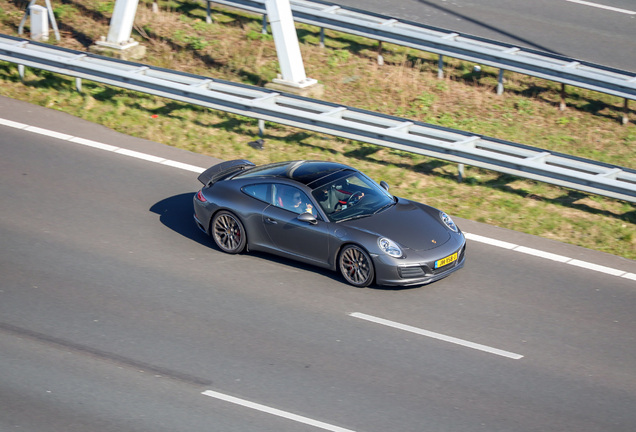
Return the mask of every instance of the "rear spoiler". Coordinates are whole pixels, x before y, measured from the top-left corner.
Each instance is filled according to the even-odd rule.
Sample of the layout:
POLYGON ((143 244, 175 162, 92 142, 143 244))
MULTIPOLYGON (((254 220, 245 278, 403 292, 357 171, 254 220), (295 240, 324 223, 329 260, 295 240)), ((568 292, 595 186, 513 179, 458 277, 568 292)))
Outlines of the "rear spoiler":
POLYGON ((215 165, 209 168, 199 175, 198 179, 203 185, 208 186, 231 175, 236 172, 251 168, 255 166, 255 164, 247 160, 232 160, 215 165))

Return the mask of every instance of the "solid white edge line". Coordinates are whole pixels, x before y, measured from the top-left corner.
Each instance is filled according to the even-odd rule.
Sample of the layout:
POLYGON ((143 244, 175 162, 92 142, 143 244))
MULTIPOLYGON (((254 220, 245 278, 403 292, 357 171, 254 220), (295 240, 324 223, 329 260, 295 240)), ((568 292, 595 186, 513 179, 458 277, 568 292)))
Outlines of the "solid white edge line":
POLYGON ((474 234, 464 232, 464 235, 467 239, 499 247, 506 249, 515 249, 518 245, 485 237, 474 234))
POLYGON ((107 151, 115 151, 119 149, 119 147, 114 146, 82 138, 74 137, 68 141, 79 144, 96 148, 107 151))
POLYGON ((3 125, 19 129, 24 129, 28 127, 28 125, 8 120, 0 118, 0 124, 3 125))
POLYGON ((636 281, 636 274, 631 273, 627 273, 622 276, 621 277, 629 279, 636 281))
POLYGON ((513 249, 514 251, 523 253, 543 258, 563 263, 571 260, 571 258, 555 254, 550 253, 535 249, 529 248, 523 246, 519 246, 513 249))
POLYGON ((589 6, 607 10, 623 13, 631 15, 636 15, 636 12, 624 9, 614 7, 595 3, 585 1, 581 0, 566 0, 566 1, 587 6, 589 6))
POLYGON ((199 167, 192 165, 179 162, 171 160, 164 160, 161 164, 185 170, 191 171, 196 173, 200 173, 205 172, 206 168, 199 167))
POLYGON ((433 332, 407 325, 384 319, 361 313, 356 312, 350 314, 350 316, 383 325, 418 334, 432 338, 463 346, 474 349, 497 355, 517 360, 523 358, 523 356, 518 354, 479 344, 449 336, 433 332))
POLYGON ((33 126, 28 126, 28 127, 24 129, 24 130, 55 138, 63 140, 69 140, 74 137, 73 136, 53 131, 46 129, 40 128, 33 126))
MULTIPOLYGON (((567 257, 539 250, 516 245, 511 243, 501 241, 464 232, 466 239, 476 241, 494 246, 519 252, 567 264, 575 265, 575 266, 615 276, 620 276, 625 277, 625 274, 629 274, 624 271, 587 262, 577 260, 567 257)), ((626 277, 628 279, 636 280, 636 278, 626 277)))
POLYGON ((163 158, 131 150, 125 149, 120 148, 114 152, 116 153, 148 161, 158 163, 165 161, 165 158, 163 158))
POLYGON ((619 270, 591 263, 574 259, 566 263, 568 264, 600 272, 616 276, 622 276, 627 272, 619 270))
POLYGON ((217 392, 210 390, 208 390, 201 393, 204 395, 253 409, 281 417, 334 432, 354 432, 354 431, 311 419, 291 413, 266 406, 217 392))

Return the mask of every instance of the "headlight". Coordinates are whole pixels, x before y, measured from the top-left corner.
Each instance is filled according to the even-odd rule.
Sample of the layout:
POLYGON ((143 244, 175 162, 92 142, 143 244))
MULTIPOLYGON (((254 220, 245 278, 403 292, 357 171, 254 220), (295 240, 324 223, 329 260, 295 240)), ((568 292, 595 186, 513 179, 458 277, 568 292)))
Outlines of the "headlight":
POLYGON ((400 258, 403 254, 400 248, 396 243, 389 239, 380 237, 378 240, 378 245, 382 251, 393 257, 400 258))
POLYGON ((443 212, 440 212, 440 216, 442 220, 447 227, 454 232, 458 232, 458 228, 457 227, 453 221, 450 216, 443 212))

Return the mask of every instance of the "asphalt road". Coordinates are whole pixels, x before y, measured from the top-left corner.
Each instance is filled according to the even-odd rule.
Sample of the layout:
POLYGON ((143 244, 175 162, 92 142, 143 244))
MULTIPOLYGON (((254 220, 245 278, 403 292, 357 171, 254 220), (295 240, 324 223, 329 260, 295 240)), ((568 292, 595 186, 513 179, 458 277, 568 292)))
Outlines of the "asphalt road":
MULTIPOLYGON (((334 3, 465 33, 514 44, 518 46, 538 49, 621 69, 636 72, 636 15, 609 9, 605 9, 565 0, 363 0, 338 0, 334 3)), ((595 0, 587 2, 636 13, 636 3, 632 0, 595 0)))
MULTIPOLYGON (((192 222, 191 196, 199 187, 195 173, 0 125, 0 430, 85 432, 240 431, 270 432, 324 430, 368 432, 522 431, 632 432, 636 426, 636 281, 614 276, 470 241, 466 268, 430 286, 403 289, 356 289, 343 283, 337 274, 262 254, 224 255, 192 222), (350 313, 362 313, 524 356, 515 359, 359 319, 350 313), (266 406, 269 413, 201 394, 209 390, 266 406), (272 408, 324 423, 321 428, 271 414, 272 408)), ((214 159, 122 135, 53 111, 0 97, 0 117, 199 166, 215 164, 214 159)), ((636 273, 636 262, 473 222, 458 220, 463 230, 636 273)))

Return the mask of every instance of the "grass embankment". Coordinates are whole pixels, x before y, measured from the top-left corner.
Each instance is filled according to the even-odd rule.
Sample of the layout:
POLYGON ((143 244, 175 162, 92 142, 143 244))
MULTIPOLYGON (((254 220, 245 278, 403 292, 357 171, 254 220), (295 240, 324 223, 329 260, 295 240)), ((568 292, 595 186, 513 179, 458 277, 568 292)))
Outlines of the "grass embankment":
MULTIPOLYGON (((256 151, 247 145, 258 131, 255 120, 84 81, 82 94, 75 92, 72 79, 40 71, 28 71, 25 85, 20 82, 16 65, 0 62, 0 94, 59 110, 104 125, 121 132, 224 159, 247 158, 257 163, 294 159, 318 159, 344 162, 367 172, 373 179, 389 181, 395 194, 431 204, 457 216, 570 243, 630 258, 636 259, 636 210, 635 205, 467 166, 464 182, 458 185, 456 164, 372 145, 312 133, 267 123, 265 151, 256 151)), ((525 76, 507 73, 506 92, 502 97, 495 94, 496 70, 484 68, 480 80, 471 74, 472 64, 448 59, 445 79, 437 80, 437 56, 395 46, 384 46, 385 66, 376 65, 378 42, 326 30, 326 49, 319 48, 319 28, 297 25, 307 75, 326 85, 326 100, 482 134, 619 165, 636 168, 636 125, 619 125, 623 100, 569 86, 566 111, 558 111, 561 85, 525 76)), ((261 17, 220 8, 214 10, 214 24, 206 24, 204 5, 195 2, 159 1, 160 13, 152 13, 149 0, 140 2, 133 36, 148 47, 147 64, 261 86, 276 76, 278 66, 272 37, 260 33, 261 17)), ((107 31, 114 2, 87 0, 67 0, 54 8, 62 34, 61 46, 84 50, 107 31)), ((23 12, 14 3, 0 0, 0 33, 15 35, 23 12)))

